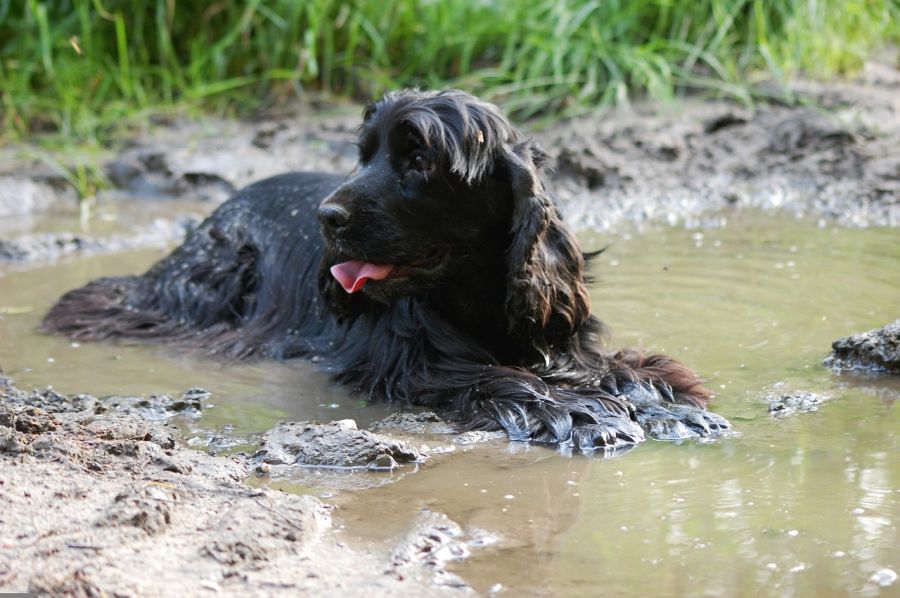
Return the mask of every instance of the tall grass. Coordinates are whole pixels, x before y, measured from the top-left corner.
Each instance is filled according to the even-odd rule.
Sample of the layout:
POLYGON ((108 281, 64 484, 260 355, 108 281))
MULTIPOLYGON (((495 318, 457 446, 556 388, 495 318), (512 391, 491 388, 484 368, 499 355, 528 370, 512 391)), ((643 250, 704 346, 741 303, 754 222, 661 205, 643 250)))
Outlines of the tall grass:
POLYGON ((746 95, 748 74, 761 70, 777 75, 804 70, 820 77, 844 73, 858 67, 873 49, 900 40, 897 0, 248 0, 244 2, 188 0, 0 0, 0 126, 8 135, 53 130, 70 139, 92 140, 140 109, 184 104, 219 110, 261 107, 311 89, 368 98, 394 87, 458 85, 497 100, 521 116, 620 101, 641 92, 663 99, 686 87, 708 88, 732 95, 746 95))

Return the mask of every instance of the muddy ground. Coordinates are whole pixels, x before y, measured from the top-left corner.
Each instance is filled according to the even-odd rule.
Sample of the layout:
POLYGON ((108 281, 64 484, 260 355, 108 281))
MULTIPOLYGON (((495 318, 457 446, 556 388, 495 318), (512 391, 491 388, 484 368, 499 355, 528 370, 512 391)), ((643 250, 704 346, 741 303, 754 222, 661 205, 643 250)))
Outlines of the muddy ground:
MULTIPOLYGON (((446 561, 465 557, 482 539, 478 530, 464 530, 439 513, 423 512, 417 525, 390 543, 364 551, 344 545, 331 508, 317 497, 288 494, 246 483, 302 461, 324 466, 356 468, 356 474, 317 475, 316 483, 347 491, 384 483, 377 471, 435 463, 456 446, 486 439, 459 434, 429 414, 401 414, 364 431, 345 421, 323 426, 302 422, 283 423, 265 435, 257 454, 214 456, 185 448, 170 418, 202 416, 198 396, 97 398, 20 390, 0 374, 0 557, 0 590, 73 595, 200 595, 210 593, 261 595, 336 592, 349 595, 413 595, 468 592, 465 584, 442 567, 446 561), (419 433, 446 437, 424 444, 419 433), (335 452, 335 447, 355 447, 350 453, 335 452)), ((669 107, 642 105, 530 130, 556 160, 552 181, 573 226, 607 231, 652 222, 706 226, 722 225, 734 208, 778 210, 848 226, 897 226, 900 221, 900 82, 897 71, 873 64, 858 81, 829 85, 797 84, 798 105, 765 102, 751 108, 727 102, 694 99, 669 107)), ((76 197, 57 168, 26 146, 0 148, 0 261, 23 268, 72 256, 174 244, 196 222, 236 189, 262 177, 292 170, 350 171, 355 161, 354 131, 360 119, 358 105, 299 106, 265 119, 241 122, 160 120, 94 158, 111 186, 96 197, 98 214, 124 196, 141 198, 149 208, 139 217, 121 217, 112 230, 30 230, 29 219, 58 211, 76 211, 76 197)), ((773 398, 771 410, 778 415, 811 410, 828 397, 801 394, 773 398)))
MULTIPOLYGON (((444 563, 468 556, 470 543, 484 544, 483 534, 473 537, 440 513, 423 511, 413 527, 392 542, 363 551, 348 547, 332 524, 331 508, 316 497, 253 487, 245 482, 263 469, 268 476, 273 464, 360 467, 359 474, 335 473, 333 488, 352 482, 363 488, 370 471, 400 467, 398 461, 419 462, 452 449, 433 444, 424 446, 362 430, 349 422, 326 424, 288 422, 268 432, 257 455, 214 456, 181 446, 177 431, 166 419, 179 414, 197 414, 203 393, 193 389, 180 398, 64 396, 51 390, 23 392, 0 373, 0 558, 0 592, 29 592, 70 596, 135 595, 145 596, 222 594, 262 596, 306 593, 379 596, 465 594, 471 592, 464 582, 444 569, 444 563)), ((381 425, 409 430, 434 416, 420 414, 392 418, 381 425)), ((328 479, 318 476, 316 485, 329 487, 328 479)))

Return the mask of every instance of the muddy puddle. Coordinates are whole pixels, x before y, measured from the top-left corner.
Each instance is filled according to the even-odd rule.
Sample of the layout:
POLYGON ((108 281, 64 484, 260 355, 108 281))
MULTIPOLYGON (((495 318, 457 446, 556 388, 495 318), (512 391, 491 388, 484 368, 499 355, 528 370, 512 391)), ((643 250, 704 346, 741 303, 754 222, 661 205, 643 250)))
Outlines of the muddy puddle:
MULTIPOLYGON (((595 595, 613 587, 616 595, 770 595, 889 594, 898 586, 881 587, 885 569, 900 570, 900 412, 900 378, 833 374, 820 365, 833 339, 895 320, 900 302, 900 231, 894 229, 847 230, 769 213, 737 211, 721 214, 725 227, 707 230, 646 226, 639 232, 580 236, 587 249, 613 244, 594 263, 593 310, 613 328, 612 346, 635 345, 676 355, 701 372, 718 394, 713 408, 733 422, 740 435, 708 444, 648 442, 615 459, 566 458, 549 449, 497 441, 472 445, 395 473, 371 473, 385 483, 366 490, 340 492, 308 480, 258 478, 252 483, 295 492, 314 493, 339 508, 333 513, 342 541, 365 550, 405 534, 424 510, 444 514, 463 528, 469 555, 449 567, 482 594, 595 595), (776 419, 768 414, 766 397, 803 389, 829 398, 813 411, 776 419)), ((42 314, 61 293, 97 277, 141 271, 165 253, 162 248, 74 259, 44 267, 0 266, 0 364, 21 388, 52 386, 63 393, 176 395, 193 386, 211 391, 201 417, 177 421, 189 445, 224 452, 251 449, 263 432, 281 420, 356 420, 361 427, 388 414, 390 407, 366 404, 304 363, 225 364, 174 354, 165 348, 81 345, 35 332, 42 314)))

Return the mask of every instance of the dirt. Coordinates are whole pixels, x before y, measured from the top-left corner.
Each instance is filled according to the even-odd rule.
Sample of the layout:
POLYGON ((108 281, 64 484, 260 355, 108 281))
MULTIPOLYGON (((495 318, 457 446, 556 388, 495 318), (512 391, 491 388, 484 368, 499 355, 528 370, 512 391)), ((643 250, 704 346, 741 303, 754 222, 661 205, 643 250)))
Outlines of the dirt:
POLYGON ((422 462, 427 457, 427 453, 412 447, 405 442, 358 429, 353 419, 324 424, 313 422, 283 422, 264 434, 255 457, 270 465, 294 465, 302 467, 319 467, 353 469, 358 468, 389 471, 398 468, 400 463, 422 462))
POLYGON ((825 364, 836 371, 851 370, 859 370, 900 374, 900 318, 881 328, 837 339, 832 343, 832 353, 825 359, 825 364))
POLYGON ((658 106, 642 106, 616 111, 599 118, 579 119, 548 130, 538 137, 555 154, 558 171, 557 191, 567 202, 567 218, 578 226, 610 230, 624 222, 656 222, 709 226, 724 222, 723 210, 734 208, 777 209, 852 226, 897 226, 900 222, 900 122, 900 75, 895 69, 886 73, 870 73, 857 82, 831 85, 797 84, 795 92, 804 105, 759 102, 752 110, 726 101, 688 101, 661 112, 658 106))
POLYGON ((418 522, 406 535, 364 551, 347 546, 332 525, 332 508, 316 497, 251 487, 245 484, 253 460, 245 456, 218 457, 182 447, 176 430, 164 420, 167 414, 199 413, 205 393, 193 388, 181 397, 120 397, 109 399, 20 390, 0 374, 0 502, 0 592, 24 592, 76 596, 117 595, 198 595, 209 592, 231 595, 275 595, 328 592, 355 595, 444 595, 470 591, 464 583, 444 569, 444 562, 465 556, 470 552, 461 528, 441 514, 429 514, 429 526, 418 522))
POLYGON ((28 176, 22 176, 18 174, 11 174, 0 177, 0 218, 8 218, 44 212, 62 205, 74 203, 77 198, 74 190, 66 188, 64 181, 55 186, 44 181, 38 171, 36 166, 26 169, 28 176))

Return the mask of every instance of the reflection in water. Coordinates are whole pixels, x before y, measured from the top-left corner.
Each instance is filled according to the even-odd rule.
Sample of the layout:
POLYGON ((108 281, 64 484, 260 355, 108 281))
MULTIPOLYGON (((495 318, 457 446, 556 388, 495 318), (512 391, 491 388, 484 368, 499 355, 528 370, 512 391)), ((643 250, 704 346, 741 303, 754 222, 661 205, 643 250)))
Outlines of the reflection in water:
MULTIPOLYGON (((813 595, 897 593, 897 585, 882 590, 869 578, 880 569, 900 570, 898 443, 900 379, 861 375, 833 375, 819 365, 833 338, 882 325, 898 316, 900 277, 887 275, 900 267, 900 232, 881 229, 863 231, 820 228, 791 220, 743 214, 724 229, 699 233, 662 228, 620 237, 595 265, 594 310, 615 329, 612 346, 634 345, 675 354, 705 375, 718 396, 714 408, 733 421, 741 435, 710 444, 650 442, 613 459, 566 458, 547 448, 491 443, 437 458, 392 484, 335 497, 348 541, 364 543, 402 536, 420 508, 444 513, 468 530, 485 529, 502 538, 498 544, 477 550, 454 570, 483 592, 499 583, 512 595, 524 592, 540 595, 813 595), (776 420, 767 416, 764 394, 795 389, 829 393, 835 397, 816 412, 776 420)), ((86 259, 31 271, 0 270, 0 307, 32 308, 0 317, 0 365, 24 387, 52 384, 63 392, 122 393, 181 392, 192 385, 209 388, 215 408, 206 410, 193 434, 200 441, 233 425, 233 436, 250 438, 282 419, 357 419, 361 425, 383 416, 388 407, 366 405, 307 364, 221 364, 175 355, 165 348, 80 345, 34 332, 41 315, 61 292, 98 276, 140 271, 161 255, 158 250, 86 259)), ((584 237, 588 248, 606 245, 612 239, 584 237)))

